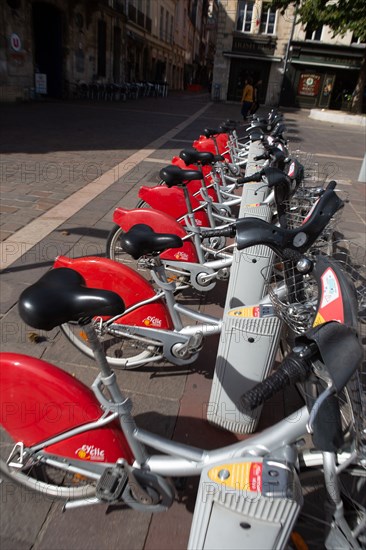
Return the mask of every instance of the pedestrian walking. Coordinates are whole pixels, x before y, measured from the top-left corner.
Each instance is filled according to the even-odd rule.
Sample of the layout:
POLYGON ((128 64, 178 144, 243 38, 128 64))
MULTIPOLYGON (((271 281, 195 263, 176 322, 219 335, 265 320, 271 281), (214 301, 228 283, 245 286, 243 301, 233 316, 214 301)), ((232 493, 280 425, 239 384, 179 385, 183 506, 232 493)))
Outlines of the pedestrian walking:
POLYGON ((245 81, 245 85, 243 90, 242 97, 241 101, 242 101, 241 113, 244 121, 245 121, 251 108, 253 103, 254 97, 254 91, 252 78, 248 77, 245 81))

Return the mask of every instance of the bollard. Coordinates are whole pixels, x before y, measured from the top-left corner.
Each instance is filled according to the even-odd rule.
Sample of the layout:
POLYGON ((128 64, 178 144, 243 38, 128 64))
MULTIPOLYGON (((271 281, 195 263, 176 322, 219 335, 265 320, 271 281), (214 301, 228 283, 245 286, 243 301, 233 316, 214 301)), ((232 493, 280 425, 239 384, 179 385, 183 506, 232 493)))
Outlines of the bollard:
POLYGON ((363 161, 361 167, 358 179, 359 182, 363 182, 366 183, 366 153, 365 153, 363 161))

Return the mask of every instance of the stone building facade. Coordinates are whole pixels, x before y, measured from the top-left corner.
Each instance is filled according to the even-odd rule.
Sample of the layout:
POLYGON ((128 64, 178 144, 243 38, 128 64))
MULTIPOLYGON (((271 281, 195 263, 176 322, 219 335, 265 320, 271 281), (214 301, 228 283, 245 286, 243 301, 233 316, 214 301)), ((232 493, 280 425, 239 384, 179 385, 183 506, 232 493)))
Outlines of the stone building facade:
POLYGON ((309 29, 297 22, 293 5, 282 15, 271 8, 271 2, 264 0, 221 0, 219 12, 216 49, 213 80, 213 99, 232 101, 240 101, 245 78, 251 77, 255 83, 261 81, 259 90, 260 102, 269 106, 282 105, 306 107, 342 108, 343 98, 351 93, 355 87, 366 45, 357 43, 350 32, 343 36, 334 37, 329 28, 309 29))
POLYGON ((29 99, 38 93, 57 98, 69 97, 72 89, 78 84, 103 84, 147 81, 168 83, 170 88, 179 90, 198 79, 207 81, 213 66, 214 47, 213 43, 215 35, 210 14, 218 4, 217 0, 3 0, 0 4, 0 101, 29 99))

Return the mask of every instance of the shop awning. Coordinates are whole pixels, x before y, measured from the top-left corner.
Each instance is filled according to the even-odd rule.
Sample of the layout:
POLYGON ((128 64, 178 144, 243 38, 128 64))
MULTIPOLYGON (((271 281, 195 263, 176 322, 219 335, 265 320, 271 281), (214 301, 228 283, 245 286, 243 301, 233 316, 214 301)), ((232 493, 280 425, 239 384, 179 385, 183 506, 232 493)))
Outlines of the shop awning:
POLYGON ((342 69, 354 70, 359 71, 361 68, 353 65, 339 64, 335 64, 323 62, 306 61, 298 60, 290 60, 291 65, 292 64, 298 65, 315 66, 326 67, 342 69))
POLYGON ((282 57, 271 56, 267 56, 253 55, 249 53, 240 53, 228 51, 229 52, 223 52, 223 56, 227 57, 245 59, 252 59, 261 61, 274 62, 279 62, 284 61, 282 57))

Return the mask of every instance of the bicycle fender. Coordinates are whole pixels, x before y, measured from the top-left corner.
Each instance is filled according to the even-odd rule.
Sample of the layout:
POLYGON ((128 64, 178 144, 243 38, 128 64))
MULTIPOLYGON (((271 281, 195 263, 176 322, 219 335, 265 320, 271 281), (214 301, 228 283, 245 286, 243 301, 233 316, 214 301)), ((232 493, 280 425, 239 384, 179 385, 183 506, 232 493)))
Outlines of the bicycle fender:
MULTIPOLYGON (((151 285, 138 273, 129 267, 106 258, 94 257, 84 257, 73 259, 63 256, 58 256, 54 264, 54 268, 64 267, 68 267, 75 270, 84 277, 87 287, 110 290, 118 294, 125 303, 126 309, 139 303, 155 296, 155 291, 151 285)), ((154 326, 155 328, 172 329, 173 325, 171 317, 162 299, 137 308, 133 311, 124 315, 115 322, 140 326, 154 326)))
MULTIPOLYGON (((117 224, 126 232, 134 225, 142 223, 150 226, 156 233, 171 233, 180 236, 182 239, 188 236, 182 225, 177 222, 175 218, 163 212, 151 209, 137 209, 129 210, 119 207, 114 212, 113 217, 113 221, 117 224)), ((198 257, 193 243, 189 240, 185 240, 182 248, 169 249, 160 254, 161 259, 166 260, 178 260, 184 262, 189 262, 198 263, 198 257)))
MULTIPOLYGON (((0 375, 1 379, 0 392, 1 407, 0 412, 0 423, 16 442, 21 442, 27 447, 35 445, 80 426, 96 421, 102 414, 100 404, 91 390, 70 374, 46 361, 21 354, 9 353, 0 353, 0 375)), ((91 462, 114 462, 119 458, 125 458, 129 463, 133 463, 133 455, 117 423, 114 421, 105 426, 79 434, 45 447, 42 451, 74 459, 79 459, 91 462)))
MULTIPOLYGON (((142 186, 139 191, 138 196, 147 203, 154 209, 164 212, 177 220, 183 217, 188 213, 184 195, 183 189, 176 187, 169 188, 164 185, 151 187, 142 186)), ((202 210, 194 213, 197 226, 208 227, 210 226, 206 212, 202 210)), ((190 192, 190 201, 193 210, 201 206, 199 200, 190 192)), ((185 220, 181 220, 180 224, 185 225, 185 220)), ((201 186, 199 181, 199 183, 199 189, 201 186)), ((188 186, 189 192, 190 190, 190 186, 188 186)))

